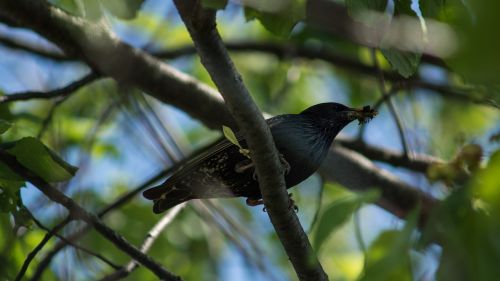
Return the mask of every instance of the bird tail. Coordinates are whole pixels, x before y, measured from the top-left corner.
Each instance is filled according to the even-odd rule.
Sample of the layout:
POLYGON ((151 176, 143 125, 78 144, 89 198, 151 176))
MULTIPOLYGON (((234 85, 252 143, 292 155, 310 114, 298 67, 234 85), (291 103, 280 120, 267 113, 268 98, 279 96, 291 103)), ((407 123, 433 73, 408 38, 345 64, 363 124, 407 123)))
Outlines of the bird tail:
POLYGON ((159 186, 153 187, 143 192, 143 196, 147 199, 154 201, 153 212, 157 214, 161 213, 177 205, 187 201, 193 198, 190 190, 186 189, 176 189, 175 186, 169 186, 161 185, 159 186))

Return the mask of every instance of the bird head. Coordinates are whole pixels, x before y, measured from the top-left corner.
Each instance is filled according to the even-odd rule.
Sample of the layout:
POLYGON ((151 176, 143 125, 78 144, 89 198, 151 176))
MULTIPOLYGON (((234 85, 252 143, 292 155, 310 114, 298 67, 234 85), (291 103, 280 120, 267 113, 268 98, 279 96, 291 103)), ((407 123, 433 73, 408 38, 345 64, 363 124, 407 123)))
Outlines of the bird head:
POLYGON ((362 108, 351 108, 341 104, 337 103, 329 102, 331 103, 323 103, 312 106, 300 113, 303 114, 308 115, 325 120, 329 120, 330 122, 334 122, 339 125, 344 126, 357 119, 360 125, 366 123, 377 115, 379 113, 377 111, 369 106, 365 106, 362 108))

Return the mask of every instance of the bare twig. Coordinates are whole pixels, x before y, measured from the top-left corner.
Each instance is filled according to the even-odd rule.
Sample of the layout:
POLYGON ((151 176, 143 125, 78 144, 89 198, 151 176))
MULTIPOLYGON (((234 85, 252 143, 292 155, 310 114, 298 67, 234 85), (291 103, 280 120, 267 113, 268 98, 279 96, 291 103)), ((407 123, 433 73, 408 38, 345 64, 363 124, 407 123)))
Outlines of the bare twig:
POLYGON ((232 217, 222 208, 215 204, 209 200, 203 200, 204 204, 211 210, 213 210, 216 214, 220 215, 229 226, 242 236, 244 237, 245 241, 247 241, 252 248, 252 250, 256 252, 260 257, 265 255, 263 251, 256 242, 254 237, 248 233, 247 229, 240 226, 236 220, 232 217))
POLYGON ((215 224, 218 229, 238 248, 243 257, 254 264, 258 270, 267 275, 270 280, 276 280, 263 262, 263 255, 257 252, 256 256, 252 256, 250 252, 246 248, 243 244, 238 237, 237 237, 220 222, 218 220, 213 212, 212 208, 204 205, 210 200, 204 200, 201 202, 196 202, 193 209, 198 216, 207 222, 215 224), (202 211, 198 210, 198 208, 202 208, 202 211))
POLYGON ((373 187, 381 191, 381 199, 376 203, 381 207, 398 217, 403 219, 417 206, 421 206, 422 211, 419 218, 419 225, 422 226, 427 222, 428 218, 432 211, 440 201, 404 182, 391 173, 378 167, 372 162, 363 156, 353 151, 335 145, 330 151, 319 171, 324 176, 325 180, 340 183, 341 185, 349 187, 349 189, 363 191, 373 187), (335 171, 335 173, 328 173, 328 171, 335 171))
POLYGON ((15 280, 18 281, 22 280, 22 279, 25 274, 27 269, 28 269, 29 265, 34 258, 51 238, 53 237, 56 232, 57 232, 64 227, 59 225, 48 231, 43 238, 37 245, 26 257, 21 268, 16 276, 15 280))
POLYGON ((7 37, 0 35, 0 44, 12 49, 17 49, 25 51, 29 53, 34 54, 41 57, 51 59, 57 61, 70 61, 74 59, 68 57, 58 50, 53 49, 51 50, 43 48, 36 46, 7 37))
POLYGON ((63 98, 69 95, 77 90, 82 87, 98 79, 99 75, 94 72, 91 72, 80 79, 64 87, 50 91, 46 92, 29 91, 27 92, 13 94, 2 96, 0 96, 0 104, 5 103, 16 101, 39 99, 63 98))
MULTIPOLYGON (((122 195, 112 203, 102 209, 98 213, 98 217, 102 218, 109 213, 119 208, 132 199, 139 193, 149 186, 167 175, 180 166, 175 165, 158 173, 135 188, 122 195)), ((35 281, 40 279, 43 272, 48 266, 55 255, 61 251, 67 244, 63 241, 59 241, 47 254, 38 265, 33 275, 30 280, 35 281)), ((86 225, 66 237, 67 240, 76 241, 85 234, 92 228, 90 225, 86 225)), ((72 220, 70 214, 67 218, 56 226, 53 231, 56 229, 60 230, 72 220)))
POLYGON ((319 189, 318 196, 316 202, 316 210, 314 211, 314 215, 311 221, 308 231, 309 234, 311 234, 319 218, 319 215, 321 210, 322 200, 323 202, 324 186, 325 184, 323 178, 321 178, 320 191, 319 189))
MULTIPOLYGON (((141 252, 145 254, 147 253, 159 235, 173 220, 181 210, 185 207, 186 203, 178 205, 168 211, 155 225, 149 232, 140 249, 141 252)), ((138 267, 138 263, 134 260, 131 260, 128 264, 111 274, 101 279, 101 281, 105 281, 118 280, 122 279, 128 276, 132 271, 138 267)))
POLYGON ((143 254, 139 249, 127 242, 124 238, 104 224, 97 216, 88 212, 70 198, 49 184, 43 179, 30 171, 17 161, 17 159, 4 150, 0 150, 0 160, 18 175, 27 180, 53 201, 62 205, 69 211, 72 216, 93 226, 96 230, 98 232, 121 250, 139 262, 154 273, 160 278, 167 280, 181 280, 179 277, 166 270, 163 266, 157 263, 149 257, 143 254))
POLYGON ((376 49, 372 48, 371 50, 371 54, 374 66, 377 70, 378 76, 379 87, 383 97, 386 97, 385 101, 391 113, 396 124, 405 156, 409 158, 410 152, 408 142, 405 135, 403 125, 400 117, 388 92, 386 88, 384 74, 379 64, 376 54, 376 49))
POLYGON ((268 214, 275 229, 300 280, 327 280, 327 277, 312 249, 311 245, 295 213, 289 207, 289 199, 286 189, 283 175, 277 152, 270 131, 260 111, 255 104, 242 81, 241 77, 235 68, 215 27, 215 11, 202 8, 200 3, 196 1, 186 1, 176 0, 174 2, 194 42, 201 59, 202 63, 223 96, 229 109, 244 135, 252 155, 259 181, 259 185, 268 214))
POLYGON ((425 174, 430 165, 438 163, 443 163, 443 160, 426 154, 414 154, 411 159, 409 159, 399 152, 393 150, 377 147, 354 139, 350 139, 342 136, 336 138, 335 142, 345 147, 358 152, 370 159, 376 161, 384 162, 394 166, 404 168, 425 174))
POLYGON ((76 249, 95 257, 105 263, 111 267, 115 269, 119 269, 120 267, 111 261, 100 254, 95 252, 66 239, 66 238, 62 236, 57 233, 53 232, 53 229, 51 229, 45 226, 37 219, 33 216, 33 214, 26 209, 26 210, 29 214, 37 226, 47 232, 50 232, 57 237, 62 240, 76 249))

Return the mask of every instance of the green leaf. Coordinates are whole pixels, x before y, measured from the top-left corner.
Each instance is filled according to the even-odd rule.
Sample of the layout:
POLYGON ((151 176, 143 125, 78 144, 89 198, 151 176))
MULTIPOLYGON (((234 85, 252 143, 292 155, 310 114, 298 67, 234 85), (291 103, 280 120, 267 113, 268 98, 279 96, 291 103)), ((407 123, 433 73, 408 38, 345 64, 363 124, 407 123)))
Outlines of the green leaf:
POLYGON ((498 150, 491 155, 487 166, 479 171, 478 172, 474 180, 475 184, 474 189, 478 196, 483 200, 489 204, 496 210, 500 213, 500 177, 497 175, 500 170, 500 150, 498 150))
POLYGON ((202 7, 220 10, 224 10, 228 3, 228 0, 202 0, 202 7))
POLYGON ((5 120, 1 119, 0 120, 0 135, 6 132, 12 125, 13 124, 5 120))
POLYGON ((234 133, 231 128, 228 127, 223 125, 223 133, 226 138, 227 139, 232 143, 240 148, 242 148, 237 139, 234 133))
POLYGON ((421 54, 418 54, 410 52, 401 51, 393 49, 381 49, 383 55, 389 62, 394 69, 403 77, 407 78, 414 74, 416 71, 420 62, 421 54))
POLYGON ((49 182, 56 182, 68 180, 76 173, 77 169, 64 161, 38 140, 32 137, 26 137, 14 143, 14 147, 7 150, 7 151, 15 156, 20 163, 44 179, 49 182))
POLYGON ((331 234, 348 220, 355 211, 364 203, 371 203, 378 199, 379 195, 379 191, 374 190, 366 192, 350 194, 334 202, 327 206, 321 215, 315 232, 314 241, 314 250, 319 251, 322 245, 331 234))
POLYGON ((289 35, 295 25, 301 20, 305 18, 305 0, 281 0, 279 1, 261 2, 258 7, 245 7, 245 17, 247 21, 258 19, 265 28, 276 35, 285 37, 289 35))
POLYGON ((105 0, 101 2, 111 14, 121 19, 130 20, 135 18, 142 5, 145 0, 105 0))
POLYGON ((249 150, 242 147, 238 141, 238 140, 233 131, 229 127, 225 126, 223 126, 223 131, 224 135, 230 142, 239 147, 239 152, 249 159, 251 159, 250 152, 249 150))
POLYGON ((346 0, 345 2, 349 15, 354 19, 365 24, 370 25, 375 24, 379 22, 379 17, 382 15, 368 15, 367 12, 373 12, 382 13, 385 11, 387 4, 387 0, 346 0))
POLYGON ((445 5, 446 0, 419 0, 419 7, 423 17, 428 18, 438 18, 439 16, 442 12, 445 5))
POLYGON ((365 265, 363 272, 358 280, 361 281, 412 281, 412 276, 410 255, 411 245, 411 235, 416 227, 418 216, 421 210, 417 209, 408 215, 404 229, 400 230, 392 230, 381 233, 377 239, 372 244, 367 251, 365 265))
MULTIPOLYGON (((18 190, 24 185, 24 181, 7 180, 0 178, 0 212, 11 212, 15 211, 20 199, 18 190)), ((0 174, 2 169, 4 168, 0 165, 0 174)))
MULTIPOLYGON (((448 24, 455 30, 456 36, 459 40, 458 50, 450 57, 446 59, 447 64, 456 72, 464 76, 467 82, 482 84, 496 87, 500 82, 500 64, 497 62, 500 61, 500 37, 494 35, 498 34, 498 28, 500 25, 500 18, 497 13, 500 9, 500 1, 493 0, 475 1, 466 1, 468 5, 464 5, 463 1, 454 0, 446 2, 446 18, 443 16, 448 24)), ((498 93, 492 93, 499 97, 498 93)))
POLYGON ((394 13, 395 16, 398 16, 402 14, 416 17, 417 15, 415 11, 413 10, 411 6, 412 2, 411 0, 395 0, 394 13))
POLYGON ((102 16, 103 11, 102 11, 101 7, 100 2, 99 0, 86 0, 84 1, 80 1, 79 4, 83 5, 83 10, 84 16, 88 19, 96 21, 100 19, 102 16))

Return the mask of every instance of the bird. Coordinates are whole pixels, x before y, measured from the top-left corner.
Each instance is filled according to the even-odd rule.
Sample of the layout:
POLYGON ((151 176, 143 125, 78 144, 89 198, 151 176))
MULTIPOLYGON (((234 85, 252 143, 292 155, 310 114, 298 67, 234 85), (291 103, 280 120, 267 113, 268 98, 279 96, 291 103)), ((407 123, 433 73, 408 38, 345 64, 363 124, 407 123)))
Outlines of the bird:
MULTIPOLYGON (((221 138, 186 160, 164 182, 143 192, 144 198, 154 201, 153 212, 158 214, 184 202, 195 199, 246 197, 246 203, 250 206, 259 205, 263 203, 255 170, 246 142, 242 133, 238 131, 234 136, 238 141, 231 140, 227 137, 221 138)), ((288 114, 278 115, 266 120, 271 132, 283 166, 285 182, 287 189, 297 185, 316 172, 324 159, 334 139, 340 131, 352 121, 358 120, 359 124, 366 123, 377 115, 377 111, 367 106, 360 109, 351 108, 339 103, 330 102, 313 105, 297 114, 288 114)))

